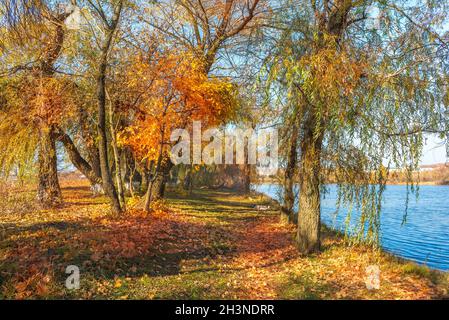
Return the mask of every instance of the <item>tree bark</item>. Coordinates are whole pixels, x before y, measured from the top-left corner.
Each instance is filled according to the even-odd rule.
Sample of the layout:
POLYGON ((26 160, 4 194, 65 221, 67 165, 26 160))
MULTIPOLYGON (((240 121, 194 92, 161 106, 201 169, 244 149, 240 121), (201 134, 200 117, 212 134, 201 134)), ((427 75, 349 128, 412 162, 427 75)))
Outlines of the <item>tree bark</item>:
POLYGON ((285 170, 284 183, 284 202, 281 208, 281 221, 289 223, 296 223, 297 219, 295 219, 294 208, 295 199, 294 190, 294 177, 295 175, 298 157, 297 151, 299 134, 298 122, 297 119, 293 119, 293 123, 292 130, 289 142, 289 148, 287 160, 287 165, 285 170))
POLYGON ((245 164, 244 165, 244 175, 243 188, 243 192, 248 195, 251 191, 251 164, 247 163, 245 164))
POLYGON ((37 196, 39 201, 43 207, 52 207, 62 203, 62 195, 58 179, 57 170, 57 157, 55 141, 52 127, 42 126, 39 133, 39 144, 38 167, 38 189, 37 196))
MULTIPOLYGON (((107 53, 109 46, 103 48, 102 56, 97 79, 97 95, 98 117, 98 138, 101 174, 103 186, 105 192, 109 198, 111 203, 113 213, 118 214, 122 211, 118 195, 112 180, 111 172, 108 160, 107 140, 106 123, 106 116, 105 109, 106 103, 105 82, 107 63, 107 53)), ((111 33, 110 37, 112 37, 111 33)))
POLYGON ((118 197, 122 207, 126 210, 125 196, 123 179, 122 172, 122 164, 121 160, 120 153, 117 143, 116 130, 114 123, 114 111, 113 104, 109 96, 106 91, 109 103, 108 102, 109 110, 109 125, 111 138, 111 142, 113 153, 115 169, 115 175, 118 192, 118 197))
POLYGON ((88 116, 88 112, 84 108, 80 107, 79 112, 80 131, 82 138, 84 141, 87 157, 88 162, 95 175, 101 179, 101 171, 100 166, 99 153, 98 148, 95 141, 96 131, 94 127, 89 123, 88 116))
POLYGON ((55 133, 57 140, 63 143, 65 149, 73 165, 90 181, 91 185, 101 184, 101 177, 94 171, 90 165, 80 154, 74 143, 68 134, 65 133, 58 129, 55 133))
MULTIPOLYGON (((321 153, 326 119, 322 117, 319 124, 313 105, 308 101, 307 110, 308 116, 304 124, 304 134, 301 142, 300 187, 297 238, 297 245, 301 254, 309 254, 320 250, 320 185, 321 153), (319 129, 318 134, 315 134, 315 129, 319 129)), ((318 31, 317 48, 325 48, 326 44, 324 34, 330 34, 336 37, 336 43, 340 42, 345 29, 347 26, 347 20, 349 12, 354 5, 352 1, 343 0, 339 0, 329 12, 320 12, 315 8, 315 16, 318 17, 317 26, 318 31)))
POLYGON ((97 86, 97 95, 98 123, 97 127, 98 133, 98 142, 100 163, 101 175, 103 184, 103 188, 106 194, 110 198, 112 213, 117 214, 122 213, 122 210, 116 189, 114 185, 108 159, 107 137, 106 118, 106 75, 108 59, 108 55, 120 17, 123 3, 123 1, 119 1, 117 5, 114 9, 112 20, 111 22, 104 21, 105 23, 105 39, 101 49, 101 54, 99 62, 98 71, 96 82, 97 86))
POLYGON ((115 139, 113 138, 112 137, 113 156, 114 154, 115 170, 116 182, 118 191, 119 201, 121 202, 122 206, 125 210, 125 202, 124 185, 122 175, 120 156, 119 150, 115 139))
POLYGON ((320 251, 320 172, 321 166, 320 161, 323 135, 314 138, 314 130, 313 126, 309 126, 305 131, 301 144, 300 182, 300 188, 297 235, 297 244, 299 252, 305 255, 320 251))
MULTIPOLYGON (((57 157, 55 140, 53 127, 39 120, 40 124, 38 128, 39 132, 38 170, 38 186, 37 197, 39 202, 45 207, 49 207, 57 205, 62 202, 62 195, 58 179, 57 170, 57 157)), ((63 46, 65 35, 65 30, 62 23, 69 13, 65 13, 57 16, 51 16, 50 19, 57 24, 55 31, 54 36, 52 41, 48 43, 46 48, 45 53, 34 72, 33 76, 41 81, 46 77, 52 77, 54 73, 54 65, 60 54, 63 46)))
POLYGON ((150 200, 151 202, 159 200, 163 198, 165 193, 165 189, 167 177, 163 172, 158 172, 155 177, 151 184, 151 196, 150 200))
POLYGON ((191 163, 189 168, 188 175, 188 187, 189 195, 192 195, 193 191, 194 175, 194 167, 193 163, 191 163))
POLYGON ((135 167, 137 172, 140 177, 141 181, 140 182, 140 187, 139 191, 141 195, 145 195, 147 191, 149 183, 149 170, 147 166, 147 160, 143 163, 138 161, 134 161, 135 167))
POLYGON ((162 199, 165 193, 167 178, 169 173, 173 165, 167 153, 164 153, 160 158, 159 162, 155 169, 155 171, 151 178, 148 188, 145 195, 145 201, 144 210, 148 212, 150 211, 151 202, 162 199))

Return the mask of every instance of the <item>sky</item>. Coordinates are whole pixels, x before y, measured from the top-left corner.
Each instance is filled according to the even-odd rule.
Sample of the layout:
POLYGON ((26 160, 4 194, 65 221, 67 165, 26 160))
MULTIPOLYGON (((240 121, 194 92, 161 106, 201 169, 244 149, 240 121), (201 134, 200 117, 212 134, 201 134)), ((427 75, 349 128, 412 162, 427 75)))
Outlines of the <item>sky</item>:
POLYGON ((428 135, 426 138, 426 143, 423 150, 423 156, 420 163, 422 165, 426 165, 440 163, 444 163, 447 161, 446 150, 445 146, 443 143, 443 141, 434 135, 428 135))

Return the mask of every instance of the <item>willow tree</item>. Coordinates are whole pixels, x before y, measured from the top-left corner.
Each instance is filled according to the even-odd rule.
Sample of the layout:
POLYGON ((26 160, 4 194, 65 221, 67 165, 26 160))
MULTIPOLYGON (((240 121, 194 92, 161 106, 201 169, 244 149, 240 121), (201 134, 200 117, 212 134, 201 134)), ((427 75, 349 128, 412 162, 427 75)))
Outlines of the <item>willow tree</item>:
MULTIPOLYGON (((32 1, 4 1, 0 8, 2 16, 2 41, 1 57, 3 64, 1 74, 4 86, 3 99, 5 99, 2 117, 4 133, 3 138, 12 142, 24 132, 34 133, 30 137, 30 141, 36 141, 38 152, 38 199, 44 206, 51 206, 60 203, 62 199, 57 173, 56 134, 57 125, 61 122, 73 103, 69 101, 69 90, 65 90, 73 85, 63 79, 55 76, 56 64, 62 53, 67 31, 63 22, 71 13, 51 1, 36 0, 32 1), (62 110, 64 104, 67 110, 62 110)), ((8 142, 5 146, 13 156, 9 159, 30 159, 30 153, 33 149, 29 143, 22 143, 28 147, 7 148, 8 142)), ((3 157, 3 164, 10 163, 3 157)))
MULTIPOLYGON (((267 80, 270 85, 280 84, 285 87, 284 96, 296 105, 294 119, 298 124, 298 139, 291 139, 292 147, 299 146, 299 205, 297 235, 297 243, 300 253, 307 254, 320 250, 320 195, 324 185, 324 174, 333 174, 338 184, 337 210, 343 205, 353 208, 347 212, 349 219, 354 209, 360 211, 360 218, 354 231, 358 240, 364 240, 374 244, 378 243, 382 194, 390 166, 405 168, 410 173, 417 168, 426 132, 438 132, 447 137, 447 79, 445 75, 448 49, 447 35, 440 32, 447 21, 447 3, 435 1, 420 4, 415 1, 380 1, 346 0, 324 1, 305 1, 285 2, 289 9, 283 11, 276 22, 279 35, 276 54, 270 58, 267 80)), ((416 183, 409 174, 409 182, 412 186, 416 183)))

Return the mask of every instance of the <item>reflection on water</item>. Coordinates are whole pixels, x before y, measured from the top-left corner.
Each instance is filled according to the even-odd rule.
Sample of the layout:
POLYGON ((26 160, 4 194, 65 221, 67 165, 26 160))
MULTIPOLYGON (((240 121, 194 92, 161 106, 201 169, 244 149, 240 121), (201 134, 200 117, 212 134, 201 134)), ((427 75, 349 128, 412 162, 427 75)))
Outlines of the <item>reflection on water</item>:
MULTIPOLYGON (((421 186, 418 201, 414 196, 410 196, 407 223, 402 224, 406 198, 406 186, 393 185, 386 188, 384 195, 381 218, 381 244, 385 250, 397 255, 433 268, 448 271, 449 269, 449 186, 421 186)), ((345 226, 346 213, 343 209, 335 217, 336 185, 328 186, 329 192, 322 198, 321 217, 325 224, 336 229, 342 230, 345 226)), ((256 190, 264 193, 278 200, 280 195, 279 185, 269 184, 255 185, 256 190)), ((358 214, 354 212, 351 221, 355 222, 358 214)))

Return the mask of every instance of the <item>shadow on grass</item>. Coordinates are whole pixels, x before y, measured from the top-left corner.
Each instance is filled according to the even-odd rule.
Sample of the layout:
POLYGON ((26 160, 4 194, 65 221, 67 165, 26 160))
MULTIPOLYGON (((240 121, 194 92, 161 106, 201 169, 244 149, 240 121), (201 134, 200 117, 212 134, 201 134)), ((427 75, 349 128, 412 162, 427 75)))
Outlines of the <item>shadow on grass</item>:
MULTIPOLYGON (((0 228, 2 234, 0 247, 6 254, 0 255, 0 297, 12 298, 16 296, 19 287, 29 293, 21 298, 39 297, 38 290, 46 276, 50 276, 55 289, 51 293, 52 298, 62 298, 71 296, 63 286, 67 277, 64 269, 69 265, 75 265, 79 267, 83 279, 91 279, 91 289, 104 280, 111 282, 118 278, 128 278, 139 279, 143 277, 165 281, 165 277, 177 276, 192 277, 197 281, 205 277, 221 281, 228 274, 251 267, 228 266, 219 268, 215 262, 218 256, 232 257, 237 253, 235 244, 246 231, 250 232, 259 245, 240 248, 238 254, 267 252, 285 247, 291 244, 291 238, 286 230, 266 232, 262 231, 246 230, 239 222, 250 222, 258 217, 274 213, 256 211, 253 204, 248 201, 237 202, 235 195, 220 191, 197 192, 191 197, 169 195, 170 204, 183 210, 182 215, 171 213, 146 217, 131 216, 113 219, 109 217, 93 218, 86 216, 72 218, 66 212, 60 221, 3 224, 0 228), (218 223, 204 222, 204 217, 214 217, 218 223), (221 222, 231 222, 222 226, 221 222)), ((87 187, 68 187, 63 190, 82 191, 82 198, 71 197, 71 201, 68 206, 85 206, 85 202, 90 195, 87 187)), ((259 267, 268 267, 285 262, 285 260, 262 262, 259 267)))
MULTIPOLYGON (((78 219, 74 221, 59 221, 41 222, 24 225, 16 223, 3 224, 0 229, 2 231, 0 248, 9 252, 0 256, 0 287, 7 292, 0 294, 6 297, 14 297, 17 283, 30 283, 28 290, 35 292, 39 282, 28 281, 38 275, 43 278, 49 274, 62 288, 66 278, 65 269, 68 265, 75 265, 79 267, 82 275, 90 278, 111 280, 117 277, 140 277, 144 275, 151 277, 161 277, 182 274, 182 262, 186 260, 201 260, 205 258, 213 259, 218 255, 232 255, 232 248, 228 247, 224 238, 231 236, 229 230, 213 225, 183 221, 174 214, 168 214, 162 217, 150 217, 146 218, 128 217, 121 219, 78 219)), ((54 293, 55 298, 66 293, 54 293)))

